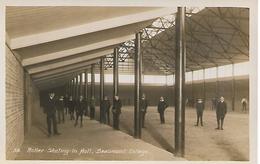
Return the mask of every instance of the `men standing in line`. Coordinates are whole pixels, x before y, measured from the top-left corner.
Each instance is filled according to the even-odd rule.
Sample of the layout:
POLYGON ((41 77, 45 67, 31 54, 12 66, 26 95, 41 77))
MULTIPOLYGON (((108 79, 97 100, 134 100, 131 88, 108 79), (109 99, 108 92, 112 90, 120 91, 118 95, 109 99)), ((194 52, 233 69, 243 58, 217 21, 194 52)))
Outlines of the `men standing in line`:
POLYGON ((248 99, 244 98, 241 100, 242 108, 242 112, 247 112, 247 100, 248 99))
POLYGON ((165 123, 164 112, 165 110, 168 106, 164 99, 165 98, 161 96, 158 104, 158 109, 157 107, 158 111, 159 115, 160 113, 160 118, 161 124, 164 124, 165 123))
POLYGON ((53 126, 53 129, 54 135, 60 135, 60 132, 59 134, 57 129, 56 114, 56 103, 54 98, 55 94, 56 93, 52 92, 50 94, 49 92, 49 97, 44 107, 44 113, 48 114, 47 115, 47 121, 48 133, 48 137, 50 137, 52 133, 51 126, 53 126))
POLYGON ((200 123, 202 127, 203 125, 203 118, 202 120, 203 116, 203 112, 205 107, 203 99, 197 99, 196 107, 197 117, 197 124, 194 126, 198 126, 200 120, 200 123))
POLYGON ((219 129, 224 130, 223 127, 224 119, 227 112, 227 105, 225 101, 224 102, 224 98, 223 95, 220 99, 220 100, 217 104, 216 112, 217 118, 217 124, 218 124, 216 129, 219 130, 219 129))
POLYGON ((63 124, 65 122, 64 113, 64 101, 63 96, 60 96, 59 100, 57 102, 58 118, 58 123, 61 123, 61 120, 63 124))
POLYGON ((75 106, 75 102, 72 97, 71 95, 68 102, 69 113, 70 115, 70 120, 75 120, 74 114, 75 106))
POLYGON ((90 108, 90 118, 91 120, 95 119, 95 98, 93 97, 91 97, 90 108))
POLYGON ((113 102, 112 113, 113 111, 113 128, 117 130, 119 130, 119 117, 121 113, 121 109, 122 105, 121 100, 120 101, 119 96, 115 96, 113 102))
POLYGON ((76 127, 78 123, 78 119, 80 116, 80 127, 83 127, 83 122, 82 124, 83 119, 83 115, 85 110, 86 110, 86 102, 84 100, 83 96, 80 96, 80 97, 76 104, 76 120, 74 126, 76 127))
POLYGON ((148 103, 146 99, 145 94, 143 94, 140 102, 141 117, 141 120, 142 128, 144 128, 145 119, 145 115, 147 111, 148 103))
MULTIPOLYGON (((103 101, 101 103, 101 108, 100 112, 101 118, 100 122, 105 124, 106 123, 106 116, 108 115, 109 117, 109 111, 111 104, 110 106, 110 101, 109 101, 107 96, 105 96, 103 101)), ((108 120, 109 118, 110 117, 107 118, 108 120)))

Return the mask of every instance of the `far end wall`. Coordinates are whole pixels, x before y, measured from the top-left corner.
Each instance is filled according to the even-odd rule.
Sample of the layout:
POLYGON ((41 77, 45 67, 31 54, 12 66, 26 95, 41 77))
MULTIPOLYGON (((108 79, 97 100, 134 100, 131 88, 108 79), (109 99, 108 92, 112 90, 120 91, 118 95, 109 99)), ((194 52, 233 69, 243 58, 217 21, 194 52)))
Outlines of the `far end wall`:
MULTIPOLYGON (((159 100, 160 96, 164 96, 169 105, 174 106, 174 86, 147 86, 146 84, 143 88, 143 93, 145 93, 150 105, 152 106, 156 106, 159 100)), ((241 100, 244 96, 249 101, 249 81, 248 77, 243 77, 245 78, 240 78, 235 80, 235 110, 240 112, 241 108, 241 100)), ((218 86, 218 96, 224 96, 226 100, 228 106, 228 110, 231 110, 232 90, 232 79, 219 79, 218 86)), ((122 101, 123 105, 134 105, 134 85, 124 85, 120 84, 119 87, 119 95, 122 101)), ((197 82, 192 84, 190 83, 186 84, 186 97, 190 99, 203 98, 204 94, 203 89, 203 82, 197 82)), ((216 97, 216 83, 213 79, 212 81, 206 81, 205 84, 206 108, 207 109, 211 109, 211 102, 212 98, 216 97)), ((112 84, 105 84, 105 93, 111 101, 113 93, 113 88, 112 84)), ((96 102, 98 106, 99 100, 99 83, 96 83, 95 88, 95 92, 96 102)), ((53 89, 58 95, 64 95, 65 88, 62 87, 53 89)), ((90 95, 90 85, 89 83, 88 92, 90 95)))

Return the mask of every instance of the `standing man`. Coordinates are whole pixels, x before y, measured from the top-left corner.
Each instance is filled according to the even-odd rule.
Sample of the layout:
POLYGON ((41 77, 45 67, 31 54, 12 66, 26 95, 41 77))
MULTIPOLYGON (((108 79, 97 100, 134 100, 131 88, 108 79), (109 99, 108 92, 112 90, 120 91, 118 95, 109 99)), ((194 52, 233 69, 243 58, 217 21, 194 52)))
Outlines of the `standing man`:
POLYGON ((203 118, 202 120, 203 116, 203 112, 205 107, 203 99, 197 99, 196 107, 197 117, 197 124, 194 126, 198 126, 199 122, 200 119, 200 123, 202 127, 203 125, 203 118))
POLYGON ((80 127, 83 127, 83 122, 82 124, 83 119, 83 115, 85 110, 86 110, 86 104, 83 97, 84 96, 80 96, 80 97, 76 104, 76 120, 74 126, 76 127, 78 123, 78 119, 80 116, 80 127))
POLYGON ((63 124, 65 120, 64 117, 64 101, 63 96, 60 96, 59 100, 57 102, 58 118, 58 123, 61 123, 62 120, 63 124))
POLYGON ((164 101, 164 97, 161 96, 158 104, 158 109, 157 107, 158 111, 159 115, 160 113, 160 118, 161 124, 165 124, 164 112, 165 110, 168 106, 166 102, 164 101))
POLYGON ((223 95, 220 99, 220 100, 217 105, 216 111, 217 119, 217 123, 218 125, 216 129, 219 130, 219 129, 224 130, 223 127, 224 119, 227 112, 227 105, 225 101, 224 102, 224 98, 223 95), (220 124, 221 121, 221 126, 220 124))
POLYGON ((119 130, 119 117, 121 113, 121 109, 122 105, 121 100, 120 101, 119 96, 115 96, 114 98, 112 110, 113 114, 113 128, 117 130, 119 130))
POLYGON ((67 116, 69 112, 68 111, 68 104, 69 98, 67 93, 64 98, 64 109, 67 116))
POLYGON ((57 129, 56 114, 56 103, 54 98, 55 94, 56 93, 53 92, 49 93, 48 101, 47 99, 45 106, 44 111, 44 113, 48 114, 47 115, 47 121, 48 133, 48 137, 50 137, 52 133, 51 128, 52 125, 53 127, 54 136, 55 135, 60 135, 60 132, 59 134, 57 129))
POLYGON ((244 98, 241 100, 242 108, 242 112, 247 112, 247 100, 248 99, 244 98))
POLYGON ((141 119, 142 128, 144 128, 145 119, 145 115, 147 111, 148 103, 146 99, 145 94, 143 94, 140 102, 141 116, 142 121, 141 119))
POLYGON ((95 119, 95 98, 93 97, 91 98, 90 107, 90 118, 91 120, 95 119))
POLYGON ((101 123, 104 123, 105 125, 106 121, 106 116, 108 116, 107 120, 108 118, 109 120, 109 111, 111 104, 110 106, 110 101, 109 101, 107 96, 105 96, 103 101, 101 103, 101 108, 100 113, 101 111, 100 115, 101 113, 101 123))
POLYGON ((69 113, 70 115, 70 120, 75 120, 74 114, 75 106, 75 102, 72 97, 71 95, 68 102, 69 113))

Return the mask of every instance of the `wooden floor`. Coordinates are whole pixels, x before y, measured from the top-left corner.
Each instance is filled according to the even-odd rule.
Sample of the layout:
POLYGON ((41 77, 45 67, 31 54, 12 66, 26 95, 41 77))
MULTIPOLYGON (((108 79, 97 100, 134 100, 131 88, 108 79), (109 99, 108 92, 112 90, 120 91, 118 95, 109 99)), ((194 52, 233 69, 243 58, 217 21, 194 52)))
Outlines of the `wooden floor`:
MULTIPOLYGON (((160 124, 159 115, 155 107, 149 107, 146 116, 145 128, 142 129, 142 140, 133 139, 133 110, 133 106, 123 106, 120 118, 120 131, 114 131, 111 127, 85 117, 83 128, 73 126, 74 122, 69 120, 67 115, 65 124, 59 124, 58 128, 62 135, 49 138, 46 137, 46 124, 44 115, 39 118, 39 124, 35 124, 30 134, 26 138, 20 153, 18 153, 17 159, 45 159, 94 160, 185 160, 182 158, 177 158, 173 156, 174 148, 174 108, 170 107, 165 111, 166 124, 160 124), (28 152, 28 148, 41 148, 45 150, 52 148, 58 152, 54 152, 36 153, 28 152), (69 152, 66 155, 66 151, 72 151, 72 148, 76 149, 77 153, 69 152), (102 154, 97 152, 104 149, 102 154), (111 149, 116 151, 111 153, 111 149), (81 153, 79 151, 86 151, 81 153), (56 149, 61 148, 61 150, 56 149)), ((216 126, 216 115, 215 111, 209 110, 205 110, 203 115, 204 123, 203 127, 198 127, 194 126, 196 121, 196 113, 194 108, 186 108, 185 143, 185 159, 190 160, 209 161, 247 161, 249 158, 249 113, 228 112, 225 119, 224 126, 224 130, 215 130, 216 126)), ((99 110, 97 106, 96 111, 96 119, 99 120, 99 110)), ((111 119, 112 122, 112 114, 111 119)))
MULTIPOLYGON (((228 112, 225 119, 224 126, 224 130, 215 130, 217 125, 216 120, 216 115, 215 111, 209 110, 205 110, 203 115, 204 123, 203 127, 199 126, 199 127, 194 126, 196 122, 196 113, 195 109, 187 107, 186 109, 185 142, 185 159, 190 160, 202 160, 219 161, 223 160, 232 161, 247 161, 249 158, 249 117, 248 113, 234 112, 228 112)), ((148 107, 148 111, 146 117, 145 127, 142 131, 142 140, 170 152, 174 152, 174 107, 168 107, 165 113, 166 124, 160 124, 159 115, 157 112, 156 107, 148 107)), ((130 135, 133 135, 134 108, 130 106, 123 107, 120 119, 120 130, 130 135)), ((98 109, 96 109, 96 118, 99 119, 98 109)))
POLYGON ((47 137, 46 122, 46 116, 43 116, 42 121, 33 126, 30 134, 26 136, 25 140, 20 151, 16 153, 16 160, 89 160, 93 161, 98 160, 142 160, 165 160, 169 161, 178 160, 185 160, 182 158, 177 158, 171 153, 146 142, 142 140, 136 139, 129 135, 123 132, 114 130, 108 125, 101 124, 95 120, 91 120, 87 117, 84 117, 84 123, 83 127, 74 127, 74 121, 70 121, 68 115, 64 124, 58 124, 58 128, 61 135, 55 136, 47 137))

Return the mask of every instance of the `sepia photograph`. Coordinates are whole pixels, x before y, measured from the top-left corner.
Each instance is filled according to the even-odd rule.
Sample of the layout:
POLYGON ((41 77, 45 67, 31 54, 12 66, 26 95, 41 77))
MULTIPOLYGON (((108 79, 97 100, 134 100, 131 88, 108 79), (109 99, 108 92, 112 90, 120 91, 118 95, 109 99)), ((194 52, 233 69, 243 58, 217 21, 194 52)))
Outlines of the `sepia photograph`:
POLYGON ((229 161, 252 162, 255 158, 255 153, 256 135, 252 130, 256 125, 256 115, 257 105, 255 97, 257 89, 256 80, 256 51, 255 42, 251 44, 252 38, 252 24, 257 23, 252 17, 252 8, 248 5, 227 6, 170 4, 169 6, 153 5, 117 5, 113 4, 89 5, 68 4, 64 5, 16 5, 7 3, 4 7, 4 53, 5 80, 4 116, 5 128, 2 133, 5 137, 5 160, 14 162, 27 160, 58 161, 167 161, 175 162, 204 161, 229 161))

